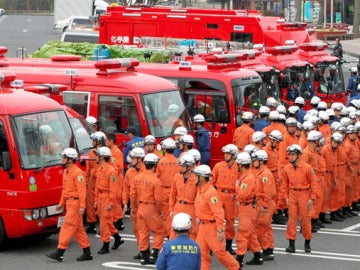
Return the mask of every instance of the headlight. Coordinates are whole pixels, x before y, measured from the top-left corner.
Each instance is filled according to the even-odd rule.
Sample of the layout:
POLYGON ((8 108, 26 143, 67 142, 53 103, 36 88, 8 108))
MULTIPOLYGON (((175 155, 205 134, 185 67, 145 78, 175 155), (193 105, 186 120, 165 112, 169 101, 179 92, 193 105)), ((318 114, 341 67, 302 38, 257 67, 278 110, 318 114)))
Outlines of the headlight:
POLYGON ((47 212, 46 208, 41 208, 40 211, 40 218, 43 219, 47 217, 47 212))
POLYGON ((39 219, 40 213, 41 212, 37 209, 35 210, 33 210, 32 213, 32 219, 35 220, 39 219))

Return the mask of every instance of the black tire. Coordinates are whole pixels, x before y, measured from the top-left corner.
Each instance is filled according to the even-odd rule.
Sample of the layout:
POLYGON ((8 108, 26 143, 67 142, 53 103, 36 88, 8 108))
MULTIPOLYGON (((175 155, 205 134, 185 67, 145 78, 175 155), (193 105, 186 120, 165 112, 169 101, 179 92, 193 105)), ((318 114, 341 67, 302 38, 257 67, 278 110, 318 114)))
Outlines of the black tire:
POLYGON ((6 231, 2 220, 0 216, 0 250, 4 245, 4 244, 7 239, 6 231))

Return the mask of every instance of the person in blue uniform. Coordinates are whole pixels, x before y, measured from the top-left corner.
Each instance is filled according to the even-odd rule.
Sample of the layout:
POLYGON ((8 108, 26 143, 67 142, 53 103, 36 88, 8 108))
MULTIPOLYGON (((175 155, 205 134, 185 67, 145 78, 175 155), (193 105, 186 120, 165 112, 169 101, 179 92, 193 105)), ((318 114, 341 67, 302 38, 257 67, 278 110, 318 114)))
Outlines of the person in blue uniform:
POLYGON ((192 224, 190 215, 180 212, 173 217, 172 224, 172 228, 177 234, 176 238, 164 244, 163 248, 160 253, 156 262, 156 266, 158 270, 200 270, 201 266, 201 254, 199 245, 194 241, 189 238, 188 233, 190 229, 192 224))
POLYGON ((254 130, 257 131, 262 131, 263 128, 270 125, 269 115, 270 111, 270 108, 266 106, 261 106, 259 110, 260 119, 257 120, 254 125, 254 130))
POLYGON ((357 74, 357 67, 353 67, 350 69, 351 73, 351 74, 348 80, 348 84, 347 91, 350 92, 350 98, 351 98, 358 95, 357 90, 358 79, 357 74))
POLYGON ((135 127, 133 126, 129 126, 125 133, 128 138, 130 139, 127 143, 125 148, 124 149, 123 153, 124 157, 124 162, 126 162, 127 158, 128 155, 131 150, 137 147, 139 147, 143 148, 144 146, 144 138, 137 135, 137 131, 135 127))
POLYGON ((208 132, 205 128, 204 125, 205 119, 203 115, 202 114, 198 114, 194 116, 195 130, 195 140, 197 149, 201 154, 201 159, 200 164, 210 165, 210 157, 211 159, 210 150, 210 137, 208 132))

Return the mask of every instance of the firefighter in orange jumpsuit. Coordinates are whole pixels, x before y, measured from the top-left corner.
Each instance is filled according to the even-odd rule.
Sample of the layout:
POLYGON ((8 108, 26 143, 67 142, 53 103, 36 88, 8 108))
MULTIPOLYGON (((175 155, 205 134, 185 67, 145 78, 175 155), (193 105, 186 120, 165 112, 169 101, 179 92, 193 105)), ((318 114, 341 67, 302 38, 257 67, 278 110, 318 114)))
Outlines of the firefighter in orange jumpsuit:
POLYGON ((256 174, 256 201, 257 199, 256 212, 255 229, 260 244, 263 251, 263 260, 266 261, 270 260, 274 260, 273 250, 275 246, 274 241, 274 236, 271 223, 272 223, 272 217, 276 207, 275 199, 276 195, 276 191, 275 182, 273 175, 266 165, 268 160, 268 156, 265 150, 259 150, 254 153, 253 158, 253 166, 255 170, 256 174))
POLYGON ((234 131, 233 139, 233 143, 237 146, 239 151, 243 151, 244 147, 252 142, 252 134, 254 133, 254 129, 252 127, 254 119, 254 114, 251 112, 244 112, 241 119, 242 119, 243 123, 243 124, 234 131))
POLYGON ((96 175, 95 200, 95 207, 97 211, 99 217, 100 225, 100 239, 102 240, 103 244, 102 248, 98 251, 98 254, 104 254, 109 253, 110 238, 112 235, 115 241, 112 247, 113 250, 117 249, 125 241, 119 236, 118 232, 113 223, 114 210, 115 206, 115 202, 117 198, 118 179, 116 170, 114 168, 110 163, 111 155, 111 150, 107 147, 100 147, 94 152, 97 156, 97 161, 99 165, 96 175))
MULTIPOLYGON (((354 201, 352 205, 352 209, 356 211, 360 211, 360 172, 360 165, 359 163, 357 176, 355 182, 355 192, 354 201)), ((360 149, 360 121, 359 121, 355 123, 355 127, 357 128, 357 138, 356 143, 358 148, 360 149)), ((360 114, 357 113, 357 119, 360 115, 360 114)))
POLYGON ((226 223, 225 229, 226 243, 226 250, 230 252, 230 254, 234 255, 236 254, 232 247, 232 241, 235 236, 235 229, 234 224, 236 212, 235 193, 235 184, 237 179, 239 175, 237 166, 235 162, 238 153, 238 149, 236 145, 232 144, 229 144, 222 147, 222 151, 224 154, 224 161, 216 163, 212 171, 212 182, 213 186, 217 189, 218 195, 222 206, 224 210, 226 223))
POLYGON ((193 148, 194 144, 194 139, 191 135, 187 134, 179 138, 178 143, 179 148, 180 150, 179 157, 183 154, 187 152, 188 151, 193 148))
POLYGON ((124 181, 124 169, 123 167, 124 163, 124 159, 123 154, 116 144, 116 134, 112 133, 107 134, 106 145, 111 151, 111 162, 113 166, 117 172, 118 181, 117 182, 118 186, 116 188, 117 192, 114 207, 114 214, 113 218, 114 226, 119 230, 123 230, 125 227, 122 220, 123 219, 122 202, 122 189, 124 181))
POLYGON ((262 131, 266 133, 269 137, 269 135, 273 130, 278 130, 283 134, 287 133, 286 132, 286 128, 285 127, 279 120, 280 115, 279 114, 277 111, 271 111, 269 114, 269 120, 271 121, 270 125, 264 128, 263 129, 262 131))
POLYGON ((155 154, 150 153, 145 156, 144 161, 146 168, 147 169, 135 177, 130 186, 130 193, 131 207, 135 210, 137 210, 137 222, 139 234, 139 247, 141 255, 140 263, 143 265, 150 264, 155 264, 160 249, 162 248, 164 239, 164 229, 162 217, 163 215, 163 199, 161 181, 157 178, 155 174, 159 159, 155 154), (150 232, 153 232, 153 241, 151 255, 149 250, 150 242, 150 232))
POLYGON ((238 166, 238 169, 241 174, 240 178, 236 183, 236 201, 238 208, 238 229, 236 237, 236 243, 237 247, 236 254, 237 254, 236 258, 242 269, 243 265, 243 259, 248 248, 254 253, 254 257, 245 264, 252 265, 262 265, 263 261, 261 253, 261 247, 259 243, 255 229, 256 209, 255 211, 256 203, 256 181, 255 176, 251 173, 249 169, 252 161, 250 156, 247 152, 243 152, 237 155, 236 162, 238 166))
POLYGON ((159 158, 162 158, 162 154, 160 154, 158 150, 156 148, 156 140, 154 136, 152 135, 147 135, 144 139, 144 148, 145 154, 152 153, 156 154, 159 158))
POLYGON ((85 211, 86 189, 86 185, 84 175, 82 171, 75 163, 78 158, 78 154, 74 148, 65 148, 61 154, 62 156, 62 164, 65 169, 63 176, 63 185, 61 197, 59 203, 56 207, 57 212, 66 204, 66 213, 64 223, 61 228, 59 236, 58 247, 56 251, 45 256, 60 262, 63 260, 63 255, 66 249, 67 249, 72 237, 74 236, 79 245, 83 250, 83 254, 76 259, 79 261, 92 260, 92 257, 90 249, 90 243, 84 228, 82 217, 85 211))
POLYGON ((305 121, 302 126, 303 128, 303 132, 299 140, 298 139, 298 144, 300 145, 302 149, 305 149, 307 145, 307 137, 309 132, 313 130, 314 130, 314 125, 309 121, 305 121))
MULTIPOLYGON (((172 184, 175 175, 179 172, 180 168, 178 163, 178 159, 173 155, 175 149, 175 145, 172 141, 172 139, 167 139, 162 142, 162 147, 167 147, 164 150, 164 156, 159 162, 156 169, 156 174, 161 182, 163 198, 163 209, 164 214, 163 218, 165 233, 166 238, 170 236, 171 228, 171 222, 169 204, 169 200, 171 189, 172 184)), ((180 140, 185 137, 190 135, 184 135, 180 140)))
MULTIPOLYGON (((123 198, 123 212, 126 212, 128 208, 128 203, 130 199, 130 188, 131 184, 134 180, 135 177, 141 173, 146 170, 143 160, 145 156, 145 153, 143 148, 138 147, 131 150, 129 154, 130 162, 131 167, 126 171, 123 189, 122 200, 123 198)), ((137 223, 137 214, 136 210, 131 206, 130 218, 132 222, 133 231, 137 241, 137 245, 139 246, 139 235, 137 223)), ((133 256, 134 259, 141 259, 141 254, 139 253, 133 256)))
POLYGON ((289 241, 289 245, 286 251, 291 253, 295 253, 295 242, 297 233, 296 228, 298 217, 302 228, 302 233, 305 239, 305 243, 304 247, 306 253, 310 253, 311 249, 310 242, 312 237, 311 226, 311 220, 317 189, 317 180, 311 166, 300 160, 302 150, 300 146, 296 144, 292 145, 288 146, 287 151, 289 155, 289 160, 290 164, 287 164, 284 169, 282 187, 282 195, 284 196, 288 206, 288 213, 289 217, 287 226, 286 237, 289 241))
MULTIPOLYGON (((180 172, 174 176, 174 179, 172 183, 170 196, 169 200, 170 218, 172 219, 176 214, 181 212, 186 213, 191 216, 194 221, 196 219, 194 203, 195 201, 197 191, 196 182, 196 178, 192 171, 195 167, 195 161, 192 155, 188 153, 184 153, 178 160, 180 167, 180 172)), ((198 225, 194 223, 194 224, 189 231, 189 237, 194 240, 196 240, 198 229, 198 225)), ((176 237, 176 233, 173 230, 170 235, 170 239, 174 239, 176 237)))
POLYGON ((85 174, 87 181, 86 207, 86 219, 87 223, 86 232, 89 233, 96 233, 96 212, 94 207, 95 197, 96 173, 98 166, 96 159, 96 155, 94 151, 100 147, 105 146, 105 134, 100 131, 99 132, 95 132, 90 135, 94 149, 89 152, 89 159, 86 163, 86 169, 85 174))
POLYGON ((326 172, 327 168, 326 161, 322 155, 321 154, 322 149, 326 142, 326 138, 322 137, 316 149, 316 153, 318 157, 318 169, 317 174, 320 179, 320 183, 319 185, 318 192, 314 207, 315 211, 313 218, 318 226, 318 227, 323 228, 325 227, 320 217, 322 217, 321 212, 324 207, 325 199, 325 194, 329 195, 327 191, 327 183, 325 177, 326 172))
POLYGON ((211 174, 211 170, 209 166, 205 165, 200 165, 194 169, 193 173, 196 175, 196 184, 199 188, 196 198, 195 203, 196 222, 198 223, 199 229, 196 242, 197 241, 201 250, 201 270, 210 270, 211 261, 210 250, 211 250, 219 261, 229 270, 239 270, 239 264, 235 258, 225 249, 224 215, 224 211, 219 200, 218 193, 210 182, 211 174))
POLYGON ((331 136, 331 131, 330 127, 328 123, 329 119, 329 115, 325 112, 324 111, 320 111, 319 113, 319 117, 321 122, 319 129, 323 136, 326 140, 331 136))
POLYGON ((253 133, 252 138, 252 143, 260 150, 261 150, 265 147, 266 143, 267 134, 265 132, 259 131, 257 131, 253 133))

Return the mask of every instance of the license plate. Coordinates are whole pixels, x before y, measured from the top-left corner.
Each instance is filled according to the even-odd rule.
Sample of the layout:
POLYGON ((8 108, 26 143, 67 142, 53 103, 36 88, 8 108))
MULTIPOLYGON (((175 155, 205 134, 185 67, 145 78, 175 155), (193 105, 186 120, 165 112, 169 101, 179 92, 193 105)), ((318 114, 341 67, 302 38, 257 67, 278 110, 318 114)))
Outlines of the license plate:
POLYGON ((59 228, 63 225, 65 217, 66 216, 61 216, 59 217, 58 218, 57 227, 59 228))

